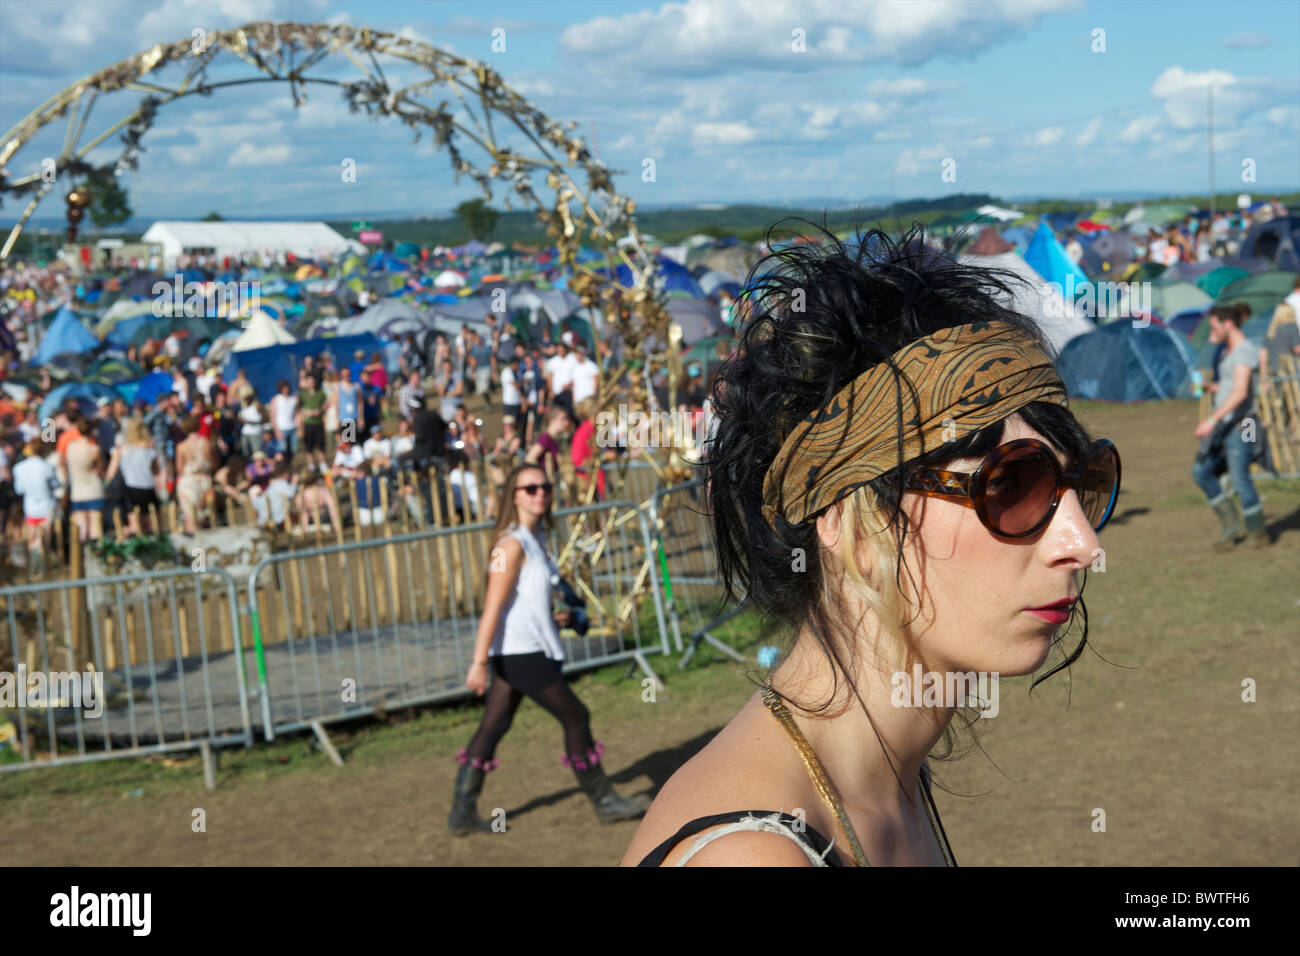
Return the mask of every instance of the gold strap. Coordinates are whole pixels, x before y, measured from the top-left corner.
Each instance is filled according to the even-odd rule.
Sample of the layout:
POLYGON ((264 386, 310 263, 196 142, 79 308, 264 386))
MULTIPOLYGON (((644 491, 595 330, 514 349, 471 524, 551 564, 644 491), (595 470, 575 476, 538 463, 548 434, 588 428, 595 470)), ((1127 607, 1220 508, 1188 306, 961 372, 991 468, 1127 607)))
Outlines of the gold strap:
POLYGON ((794 743, 817 790, 832 812, 843 830, 858 866, 870 866, 852 825, 835 789, 812 748, 795 723, 791 715, 773 689, 769 681, 764 681, 761 688, 764 703, 786 730, 794 743))
MULTIPOLYGON (((794 743, 817 790, 837 819, 859 866, 870 866, 835 788, 810 745, 768 680, 761 685, 763 702, 783 726, 794 743)), ((928 817, 948 867, 956 866, 955 858, 938 822, 937 813, 929 787, 928 768, 922 768, 922 799, 928 817)))

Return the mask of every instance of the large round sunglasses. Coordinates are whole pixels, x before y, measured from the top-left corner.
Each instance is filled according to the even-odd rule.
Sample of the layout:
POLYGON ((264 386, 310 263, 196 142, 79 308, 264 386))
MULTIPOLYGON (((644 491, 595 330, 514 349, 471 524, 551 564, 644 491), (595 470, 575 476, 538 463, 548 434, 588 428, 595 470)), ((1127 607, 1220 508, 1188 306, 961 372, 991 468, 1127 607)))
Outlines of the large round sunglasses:
POLYGON ((995 534, 1007 538, 1029 537, 1046 527, 1067 490, 1075 489, 1085 515, 1095 531, 1101 531, 1111 518, 1119 494, 1121 467, 1118 451, 1108 439, 1099 439, 1091 445, 1087 458, 1078 471, 1064 472, 1051 448, 1039 440, 1025 438, 1006 443, 993 450, 972 474, 930 469, 914 470, 904 482, 904 489, 955 502, 974 509, 982 523, 995 534))

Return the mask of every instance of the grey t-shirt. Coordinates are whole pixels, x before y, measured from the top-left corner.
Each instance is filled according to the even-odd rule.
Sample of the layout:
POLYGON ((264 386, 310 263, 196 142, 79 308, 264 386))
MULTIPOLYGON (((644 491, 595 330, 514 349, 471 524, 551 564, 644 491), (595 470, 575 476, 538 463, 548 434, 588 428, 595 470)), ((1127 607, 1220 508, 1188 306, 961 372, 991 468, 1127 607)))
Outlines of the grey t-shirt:
MULTIPOLYGON (((1248 338, 1225 353, 1218 366, 1218 390, 1216 391, 1214 408, 1216 412, 1223 407, 1232 390, 1236 367, 1240 366, 1256 370, 1259 366, 1260 345, 1248 338)), ((1249 408, 1254 389, 1253 375, 1251 385, 1247 395, 1245 408, 1249 408)))

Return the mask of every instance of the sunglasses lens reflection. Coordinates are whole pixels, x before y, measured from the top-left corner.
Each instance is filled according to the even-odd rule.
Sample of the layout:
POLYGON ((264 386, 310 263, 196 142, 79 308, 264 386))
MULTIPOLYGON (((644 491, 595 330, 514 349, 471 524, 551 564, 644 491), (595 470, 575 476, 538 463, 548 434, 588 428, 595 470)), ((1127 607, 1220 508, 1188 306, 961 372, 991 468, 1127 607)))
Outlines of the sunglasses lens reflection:
POLYGON ((988 519, 999 532, 1009 536, 1023 535, 1037 527, 1048 514, 1055 496, 1056 482, 1056 471, 1050 458, 1041 449, 1025 447, 1010 452, 991 469, 985 484, 985 511, 988 519))

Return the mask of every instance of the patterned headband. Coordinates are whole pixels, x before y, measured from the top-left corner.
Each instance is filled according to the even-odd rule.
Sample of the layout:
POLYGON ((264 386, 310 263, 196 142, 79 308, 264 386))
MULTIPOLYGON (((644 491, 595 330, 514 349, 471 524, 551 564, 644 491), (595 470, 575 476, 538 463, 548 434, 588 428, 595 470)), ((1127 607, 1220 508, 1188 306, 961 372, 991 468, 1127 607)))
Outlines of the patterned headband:
POLYGON ((902 400, 902 462, 910 461, 941 445, 945 437, 956 439, 1002 419, 1036 400, 1068 407, 1066 391, 1051 359, 1034 339, 1015 326, 1001 321, 983 321, 946 329, 912 343, 861 374, 835 395, 829 404, 808 416, 787 436, 767 472, 763 487, 763 515, 775 530, 778 514, 790 525, 798 524, 865 484, 899 466, 898 402, 902 400))

